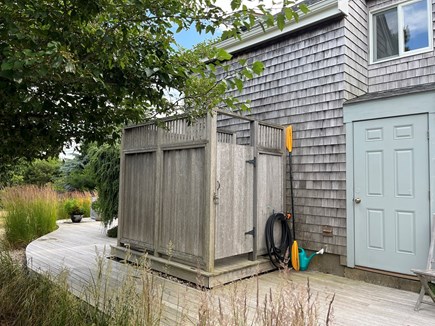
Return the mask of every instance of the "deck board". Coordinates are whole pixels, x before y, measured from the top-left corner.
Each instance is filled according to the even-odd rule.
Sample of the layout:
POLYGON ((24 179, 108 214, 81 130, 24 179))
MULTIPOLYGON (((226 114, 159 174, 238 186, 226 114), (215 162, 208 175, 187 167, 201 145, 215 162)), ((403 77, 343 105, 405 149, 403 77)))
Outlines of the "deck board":
MULTIPOLYGON (((162 325, 187 324, 196 324, 198 316, 198 307, 208 294, 212 296, 211 302, 215 304, 219 298, 224 306, 231 306, 231 295, 236 291, 247 291, 248 316, 254 316, 257 304, 257 290, 261 302, 271 289, 277 291, 285 284, 292 284, 297 290, 305 287, 309 278, 310 290, 317 296, 319 304, 318 311, 322 323, 324 323, 329 301, 335 293, 333 325, 435 325, 435 307, 423 304, 419 313, 413 310, 418 294, 406 291, 379 286, 319 272, 291 272, 284 273, 275 271, 261 275, 256 279, 254 278, 215 288, 208 293, 204 293, 195 288, 189 287, 179 282, 156 276, 155 283, 163 287, 163 302, 164 306, 162 325)), ((80 223, 76 224, 65 222, 59 222, 59 229, 29 244, 26 250, 26 255, 29 268, 37 272, 57 275, 67 270, 67 280, 73 292, 78 295, 84 292, 82 288, 97 278, 97 262, 100 257, 110 272, 104 273, 104 279, 111 288, 119 287, 122 280, 131 271, 131 267, 116 261, 101 258, 109 256, 111 245, 116 245, 116 239, 106 238, 100 223, 86 219, 80 223)))

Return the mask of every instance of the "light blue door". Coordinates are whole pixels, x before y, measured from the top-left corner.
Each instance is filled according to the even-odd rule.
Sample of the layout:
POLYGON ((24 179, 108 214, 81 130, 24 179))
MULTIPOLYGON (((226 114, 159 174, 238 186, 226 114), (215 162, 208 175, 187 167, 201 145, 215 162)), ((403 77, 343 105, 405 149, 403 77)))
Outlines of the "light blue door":
POLYGON ((355 264, 361 266, 411 275, 410 268, 423 268, 426 264, 430 235, 428 135, 428 127, 427 114, 417 115, 354 122, 354 196, 355 230, 355 264))

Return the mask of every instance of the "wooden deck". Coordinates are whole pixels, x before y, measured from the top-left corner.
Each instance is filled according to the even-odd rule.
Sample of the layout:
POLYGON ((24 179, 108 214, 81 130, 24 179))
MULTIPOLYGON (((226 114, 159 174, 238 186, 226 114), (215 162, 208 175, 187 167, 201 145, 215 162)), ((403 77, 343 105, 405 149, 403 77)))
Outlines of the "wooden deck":
MULTIPOLYGON (((228 296, 237 291, 246 291, 251 314, 257 303, 257 292, 260 299, 271 290, 276 290, 290 285, 299 291, 305 287, 309 277, 311 291, 318 295, 320 321, 324 324, 329 299, 335 294, 333 306, 333 325, 435 325, 435 307, 424 304, 418 313, 413 310, 418 294, 365 283, 331 275, 308 271, 283 273, 273 272, 261 275, 256 279, 251 279, 213 289, 207 294, 221 299, 223 305, 232 303, 228 296)), ((86 219, 80 223, 60 222, 59 229, 31 243, 26 250, 28 265, 34 271, 56 275, 67 269, 67 279, 73 292, 80 296, 88 285, 98 278, 98 257, 109 256, 110 245, 116 245, 116 240, 107 238, 100 223, 86 219)), ((162 323, 166 325, 183 324, 195 324, 198 316, 198 305, 204 301, 204 293, 196 289, 174 281, 156 277, 158 284, 162 285, 164 309, 162 323)), ((103 259, 110 272, 104 272, 110 287, 117 288, 125 275, 131 271, 131 267, 115 261, 103 259)))

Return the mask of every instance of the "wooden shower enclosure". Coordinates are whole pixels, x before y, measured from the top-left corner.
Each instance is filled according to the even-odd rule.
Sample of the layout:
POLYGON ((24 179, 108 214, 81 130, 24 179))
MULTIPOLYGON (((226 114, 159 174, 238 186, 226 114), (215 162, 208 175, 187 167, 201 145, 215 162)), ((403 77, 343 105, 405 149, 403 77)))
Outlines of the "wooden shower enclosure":
POLYGON ((197 282, 199 273, 203 285, 210 287, 261 272, 273 269, 265 255, 266 251, 264 231, 267 218, 274 212, 284 211, 286 158, 284 127, 255 120, 218 110, 190 125, 186 117, 181 116, 162 120, 163 126, 157 127, 153 122, 124 128, 122 141, 119 210, 118 245, 111 250, 115 257, 135 259, 147 252, 153 268, 191 282, 197 282))

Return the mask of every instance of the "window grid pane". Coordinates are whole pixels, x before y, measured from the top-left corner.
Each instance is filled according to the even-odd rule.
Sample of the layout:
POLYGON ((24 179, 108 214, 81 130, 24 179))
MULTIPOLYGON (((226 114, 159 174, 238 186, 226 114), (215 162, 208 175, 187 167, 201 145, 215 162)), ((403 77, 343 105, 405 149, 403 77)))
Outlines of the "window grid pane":
POLYGON ((404 5, 402 9, 403 9, 404 24, 403 23, 404 41, 404 50, 405 52, 428 47, 429 45, 429 40, 427 12, 427 0, 423 0, 421 1, 415 2, 408 5, 404 5))
POLYGON ((398 38, 398 21, 397 8, 394 8, 375 15, 375 34, 374 36, 376 41, 375 44, 375 60, 383 59, 390 57, 399 55, 398 38))

